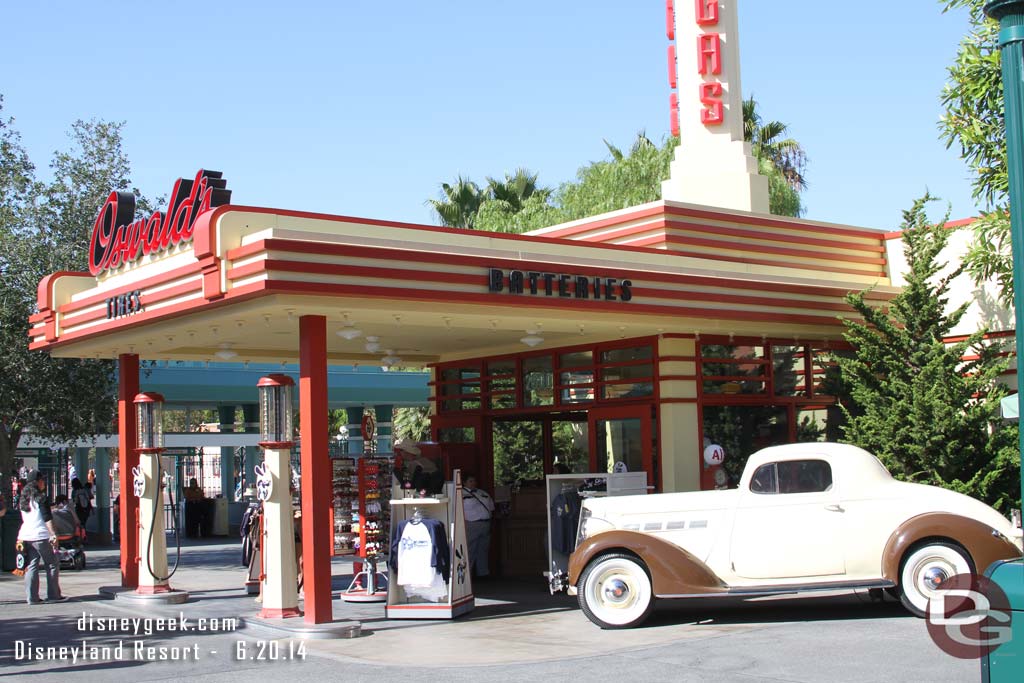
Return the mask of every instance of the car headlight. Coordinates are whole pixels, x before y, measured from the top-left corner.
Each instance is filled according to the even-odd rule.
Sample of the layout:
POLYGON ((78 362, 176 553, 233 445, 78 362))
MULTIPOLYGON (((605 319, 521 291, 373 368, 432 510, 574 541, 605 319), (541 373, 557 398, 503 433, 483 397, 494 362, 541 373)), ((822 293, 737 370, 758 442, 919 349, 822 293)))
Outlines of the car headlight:
POLYGON ((584 507, 581 513, 580 522, 577 536, 576 547, 585 539, 601 532, 614 529, 616 525, 606 520, 598 517, 594 517, 590 510, 584 507))
POLYGON ((575 545, 578 547, 581 542, 586 538, 586 528, 588 520, 593 516, 591 510, 584 505, 582 508, 578 525, 577 534, 575 545))

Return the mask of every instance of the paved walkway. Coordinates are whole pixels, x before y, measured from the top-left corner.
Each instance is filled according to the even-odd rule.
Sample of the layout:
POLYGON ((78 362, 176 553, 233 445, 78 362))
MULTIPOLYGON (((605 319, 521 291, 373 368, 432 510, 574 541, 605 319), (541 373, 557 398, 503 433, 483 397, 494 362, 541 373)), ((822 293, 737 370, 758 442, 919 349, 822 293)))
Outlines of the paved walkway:
MULTIPOLYGON (((0 579, 0 677, 40 681, 86 672, 87 680, 124 681, 153 680, 266 680, 284 675, 373 677, 378 680, 545 680, 585 676, 597 680, 831 680, 971 680, 977 677, 978 663, 954 660, 941 653, 929 640, 922 621, 909 617, 896 603, 872 604, 857 594, 745 601, 672 603, 660 607, 645 628, 603 632, 585 619, 572 597, 549 595, 542 579, 532 582, 483 583, 477 587, 477 609, 454 621, 402 621, 385 619, 383 605, 334 602, 334 618, 361 620, 365 636, 353 640, 305 641, 303 661, 261 661, 296 654, 296 641, 268 641, 272 636, 249 624, 238 631, 211 633, 161 631, 146 636, 81 629, 83 617, 186 617, 192 627, 202 618, 256 617, 258 606, 244 591, 239 544, 195 542, 183 550, 181 567, 171 584, 191 592, 186 605, 151 607, 145 615, 122 603, 99 598, 98 587, 119 583, 117 550, 88 549, 89 567, 85 572, 63 571, 62 588, 74 599, 63 604, 24 606, 22 581, 6 573, 0 579), (86 644, 111 647, 123 642, 126 662, 96 662, 14 659, 16 640, 42 647, 86 644), (140 639, 151 646, 198 652, 199 661, 169 662, 133 659, 129 652, 140 639)), ((334 589, 342 591, 350 580, 351 562, 334 561, 334 589)))

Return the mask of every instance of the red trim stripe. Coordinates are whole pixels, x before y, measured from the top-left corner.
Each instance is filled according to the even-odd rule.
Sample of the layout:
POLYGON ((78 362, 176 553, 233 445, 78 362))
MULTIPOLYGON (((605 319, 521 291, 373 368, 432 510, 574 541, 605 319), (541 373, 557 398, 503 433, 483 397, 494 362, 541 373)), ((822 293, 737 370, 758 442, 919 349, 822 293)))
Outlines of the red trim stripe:
MULTIPOLYGON (((202 282, 196 281, 167 288, 158 292, 144 295, 143 304, 144 310, 150 306, 157 304, 163 301, 192 293, 200 292, 202 288, 202 282)), ((69 327, 81 325, 99 319, 106 318, 106 309, 98 309, 90 312, 76 315, 65 315, 62 321, 62 327, 69 327)))
MULTIPOLYGON (((982 339, 991 339, 1011 337, 1015 337, 1015 332, 1011 330, 990 332, 983 335, 982 339)), ((972 335, 957 335, 955 336, 946 337, 942 340, 947 344, 958 343, 966 340, 972 335)))
MULTIPOLYGON (((707 234, 718 236, 725 235, 742 239, 760 240, 758 243, 746 243, 740 246, 725 241, 728 249, 748 249, 752 251, 761 251, 782 248, 760 243, 769 242, 807 246, 816 246, 851 251, 884 254, 886 249, 880 243, 872 245, 809 237, 799 235, 777 234, 735 228, 662 220, 624 227, 597 235, 580 237, 577 241, 600 243, 608 243, 628 237, 658 230, 674 230, 707 234)), ((843 254, 829 254, 842 260, 846 259, 869 258, 843 254)), ((822 258, 821 252, 813 252, 816 257, 822 258)), ((724 243, 716 240, 719 245, 724 243)))
MULTIPOLYGON (((688 316, 706 318, 712 315, 718 318, 757 321, 769 321, 842 327, 842 323, 838 317, 779 313, 767 313, 755 311, 708 308, 688 308, 663 305, 613 302, 547 297, 530 299, 531 305, 542 308, 562 309, 579 311, 592 310, 618 313, 666 315, 678 317, 688 316)), ((297 293, 321 296, 344 296, 467 304, 496 305, 512 306, 523 309, 523 299, 510 296, 502 297, 484 293, 450 292, 430 290, 413 290, 402 288, 275 280, 267 280, 254 284, 262 285, 267 292, 297 293)))
MULTIPOLYGON (((264 251, 279 251, 359 258, 382 259, 390 261, 412 261, 424 263, 478 267, 498 267, 507 269, 545 271, 557 270, 578 275, 613 277, 638 281, 710 286, 728 289, 751 289, 759 292, 770 291, 806 295, 813 291, 816 295, 844 297, 852 288, 802 285, 753 280, 737 280, 726 277, 655 272, 610 267, 588 266, 576 266, 556 263, 528 262, 513 259, 424 252, 409 249, 309 242, 272 238, 228 252, 227 258, 232 260, 264 251)), ((896 295, 872 290, 866 297, 871 300, 888 301, 896 295)), ((652 250, 663 256, 665 250, 652 250)), ((864 271, 855 271, 861 275, 870 275, 864 271)), ((775 266, 785 265, 773 262, 775 266)))
POLYGON ((81 309, 86 308, 104 301, 109 298, 137 290, 158 286, 181 278, 200 273, 201 270, 197 264, 189 264, 160 274, 137 281, 127 285, 95 294, 79 300, 61 305, 58 310, 62 313, 69 314, 81 309))
MULTIPOLYGON (((833 266, 804 263, 797 264, 765 259, 751 258, 737 255, 719 254, 713 254, 705 252, 697 252, 689 255, 693 257, 724 261, 788 268, 793 268, 876 277, 887 277, 885 271, 873 271, 861 269, 837 268, 833 266)), ((673 246, 714 246, 709 244, 702 244, 705 240, 688 240, 672 235, 666 235, 666 244, 673 246)), ((818 256, 804 256, 804 258, 814 258, 824 261, 826 257, 818 256)))
POLYGON ((811 224, 801 221, 728 213, 672 206, 660 201, 656 204, 617 216, 600 219, 543 233, 543 237, 561 238, 639 219, 660 213, 668 215, 707 219, 729 223, 762 227, 775 227, 819 234, 825 232, 869 239, 881 239, 882 233, 863 229, 825 224, 811 224))
MULTIPOLYGON (((398 268, 383 268, 352 265, 266 259, 228 270, 228 278, 234 280, 265 272, 286 272, 355 277, 400 281, 419 282, 424 281, 485 287, 488 283, 486 274, 475 275, 458 273, 436 272, 398 268)), ((851 308, 844 303, 785 299, 706 292, 681 291, 633 286, 634 298, 646 297, 687 301, 744 304, 767 307, 787 307, 850 312, 851 308)), ((516 295, 489 293, 490 297, 512 296, 516 295)), ((575 292, 575 283, 570 283, 570 292, 575 292)), ((593 300, 588 298, 576 300, 582 302, 593 300)), ((503 281, 508 284, 508 277, 503 281)))

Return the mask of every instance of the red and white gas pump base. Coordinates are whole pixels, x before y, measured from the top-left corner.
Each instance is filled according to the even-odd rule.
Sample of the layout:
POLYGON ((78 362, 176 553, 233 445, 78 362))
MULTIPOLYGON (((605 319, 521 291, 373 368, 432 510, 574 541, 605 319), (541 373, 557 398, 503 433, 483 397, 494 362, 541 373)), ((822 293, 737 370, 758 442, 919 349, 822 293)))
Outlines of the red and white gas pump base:
POLYGON ((163 451, 162 417, 163 397, 158 393, 144 392, 137 395, 134 400, 136 412, 138 466, 132 468, 133 482, 133 494, 139 498, 137 528, 139 553, 135 559, 138 563, 138 585, 135 591, 118 592, 115 597, 120 600, 131 600, 175 604, 186 602, 189 596, 186 591, 171 589, 169 578, 163 508, 164 483, 161 471, 160 459, 163 451))
POLYGON ((302 616, 298 606, 297 574, 292 500, 290 487, 293 409, 292 396, 294 382, 288 375, 272 374, 260 379, 257 384, 260 410, 260 445, 264 451, 264 464, 259 470, 256 484, 257 496, 263 503, 264 517, 262 608, 258 617, 275 619, 302 616))

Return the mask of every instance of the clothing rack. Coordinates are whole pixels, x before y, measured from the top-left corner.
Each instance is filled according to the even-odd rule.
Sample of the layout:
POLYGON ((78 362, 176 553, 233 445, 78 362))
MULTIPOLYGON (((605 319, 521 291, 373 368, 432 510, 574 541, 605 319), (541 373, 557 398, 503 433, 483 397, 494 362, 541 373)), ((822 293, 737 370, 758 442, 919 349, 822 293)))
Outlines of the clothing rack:
POLYGON ((546 482, 548 527, 547 542, 549 571, 544 572, 552 593, 561 590, 567 579, 569 557, 574 549, 578 531, 578 522, 583 498, 624 495, 639 495, 647 493, 647 474, 643 472, 627 472, 623 473, 584 473, 547 475, 546 482))
POLYGON ((401 486, 396 484, 392 489, 391 512, 391 532, 388 537, 393 539, 403 522, 416 523, 426 519, 436 520, 441 523, 448 543, 448 570, 443 576, 446 582, 446 594, 439 600, 429 600, 410 593, 398 583, 398 571, 389 566, 386 613, 388 619, 451 619, 471 611, 476 605, 471 583, 462 493, 461 470, 454 470, 452 481, 445 482, 442 495, 423 498, 403 498, 401 486))

